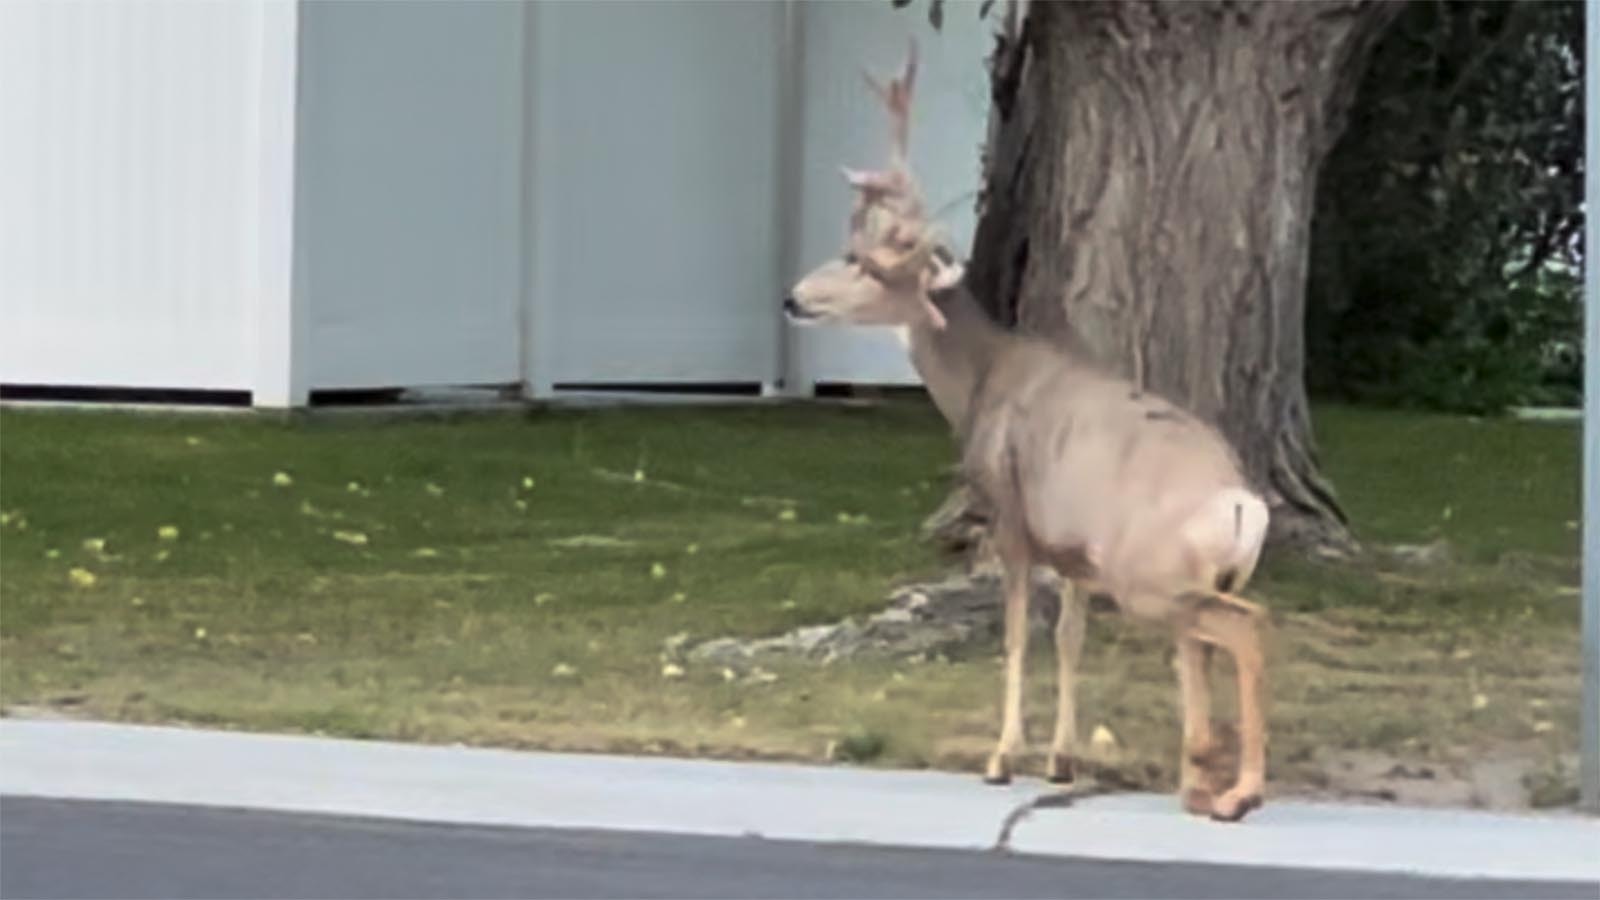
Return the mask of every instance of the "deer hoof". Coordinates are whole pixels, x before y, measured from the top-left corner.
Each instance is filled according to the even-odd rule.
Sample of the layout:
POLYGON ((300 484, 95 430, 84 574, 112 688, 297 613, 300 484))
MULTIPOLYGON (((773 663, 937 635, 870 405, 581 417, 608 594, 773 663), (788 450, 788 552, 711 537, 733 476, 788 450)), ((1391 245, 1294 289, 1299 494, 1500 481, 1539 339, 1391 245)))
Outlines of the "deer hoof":
POLYGON ((1180 794, 1181 803, 1184 811, 1190 814, 1200 816, 1212 816, 1215 808, 1215 798, 1211 791, 1203 787, 1191 786, 1183 789, 1180 794))
POLYGON ((995 785, 1005 785, 1010 783, 1012 779, 1009 759, 1004 754, 996 753, 988 761, 983 779, 986 784, 995 785))
POLYGON ((1075 782, 1075 775, 1072 757, 1064 753, 1053 752, 1048 755, 1046 766, 1046 780, 1054 784, 1069 784, 1075 782))
POLYGON ((1211 819, 1222 822, 1237 822, 1243 819, 1249 812, 1262 806, 1264 801, 1259 793, 1239 793, 1231 791, 1216 800, 1211 812, 1211 819))

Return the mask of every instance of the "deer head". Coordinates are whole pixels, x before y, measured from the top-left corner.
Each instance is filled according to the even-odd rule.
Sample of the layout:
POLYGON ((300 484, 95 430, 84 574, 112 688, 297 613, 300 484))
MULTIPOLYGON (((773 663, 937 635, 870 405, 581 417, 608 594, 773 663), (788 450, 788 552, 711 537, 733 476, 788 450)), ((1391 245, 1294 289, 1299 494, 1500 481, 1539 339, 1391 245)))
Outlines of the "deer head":
POLYGON ((846 181, 855 192, 845 253, 801 278, 784 301, 785 312, 794 320, 865 325, 928 325, 945 328, 945 320, 929 294, 950 288, 960 281, 963 271, 924 217, 921 193, 909 169, 907 151, 910 108, 917 64, 914 40, 902 75, 883 84, 867 73, 866 82, 886 107, 890 124, 891 148, 889 168, 879 171, 843 170, 846 181))

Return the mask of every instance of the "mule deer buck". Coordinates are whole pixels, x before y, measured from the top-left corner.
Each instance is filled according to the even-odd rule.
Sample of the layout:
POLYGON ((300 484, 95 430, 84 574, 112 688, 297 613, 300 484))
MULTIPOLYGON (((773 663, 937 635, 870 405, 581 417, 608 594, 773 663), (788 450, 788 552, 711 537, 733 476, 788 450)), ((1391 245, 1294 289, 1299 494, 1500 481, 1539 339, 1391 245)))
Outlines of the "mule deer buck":
POLYGON ((1070 782, 1076 738, 1074 675, 1083 640, 1088 594, 1107 594, 1130 617, 1166 625, 1173 630, 1183 715, 1180 797, 1185 810, 1236 822, 1262 802, 1265 772, 1261 608, 1236 596, 1256 567, 1270 518, 1266 503, 1251 490, 1234 451, 1217 430, 1175 405, 1051 343, 1002 329, 990 320, 961 281, 962 269, 929 225, 905 155, 917 49, 913 42, 903 75, 884 84, 867 79, 888 109, 893 147, 888 170, 844 173, 855 194, 846 253, 804 276, 782 302, 792 321, 897 326, 907 340, 911 361, 960 442, 962 472, 992 513, 994 546, 1003 568, 1005 664, 1002 729, 984 779, 1007 783, 1024 742, 1022 701, 1030 570, 1035 566, 1051 566, 1064 577, 1057 640, 1059 709, 1046 772, 1051 781, 1070 782), (1236 661, 1241 758, 1232 788, 1213 794, 1201 766, 1216 748, 1209 711, 1208 659, 1213 647, 1223 647, 1236 661))

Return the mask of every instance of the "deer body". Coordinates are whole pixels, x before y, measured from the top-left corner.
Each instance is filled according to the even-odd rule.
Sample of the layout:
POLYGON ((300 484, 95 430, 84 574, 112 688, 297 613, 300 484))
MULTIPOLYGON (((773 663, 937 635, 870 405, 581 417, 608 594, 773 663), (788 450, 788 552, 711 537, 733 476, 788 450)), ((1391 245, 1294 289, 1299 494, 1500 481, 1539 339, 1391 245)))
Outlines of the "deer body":
POLYGON ((935 298, 950 325, 908 327, 909 354, 934 403, 954 429, 962 445, 962 472, 990 505, 1011 515, 1004 527, 1018 531, 1042 563, 1068 569, 1061 574, 1112 595, 1130 615, 1162 620, 1173 613, 1170 603, 1138 608, 1128 605, 1187 578, 1197 591, 1238 589, 1249 580, 1266 524, 1266 506, 1249 489, 1232 449, 1216 430, 1169 402, 1041 340, 1006 332, 991 322, 963 286, 935 298), (1141 536, 1186 532, 1188 541, 1148 546, 1141 536))
POLYGON ((1005 577, 1005 680, 1000 741, 987 766, 986 780, 1004 783, 1023 744, 1022 686, 1027 638, 1028 579, 1033 566, 1052 566, 1066 579, 1057 627, 1058 707, 1047 772, 1052 780, 1070 781, 1076 738, 1074 679, 1085 627, 1084 592, 1108 593, 1129 616, 1171 627, 1176 645, 1183 720, 1182 795, 1186 810, 1236 821, 1262 802, 1265 762, 1259 607, 1234 595, 1251 579, 1265 538, 1269 508, 1250 488, 1233 449, 1216 429, 1175 405, 1052 343, 1003 330, 990 320, 961 282, 961 269, 930 234, 904 154, 915 55, 902 78, 875 88, 890 110, 895 152, 889 172, 846 174, 858 193, 847 254, 804 277, 784 302, 792 318, 904 327, 911 360, 960 442, 963 473, 993 514, 994 543, 1005 577), (1217 796, 1201 780, 1201 764, 1213 751, 1206 666, 1212 646, 1228 650, 1239 672, 1240 766, 1234 786, 1217 796))

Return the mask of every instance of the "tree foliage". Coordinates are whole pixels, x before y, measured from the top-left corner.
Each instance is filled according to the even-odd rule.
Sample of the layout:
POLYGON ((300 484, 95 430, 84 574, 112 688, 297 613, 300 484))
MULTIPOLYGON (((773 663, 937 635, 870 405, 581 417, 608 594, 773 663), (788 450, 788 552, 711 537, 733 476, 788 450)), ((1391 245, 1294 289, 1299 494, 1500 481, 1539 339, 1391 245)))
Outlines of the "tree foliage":
POLYGON ((1352 399, 1470 411, 1497 411, 1513 403, 1575 403, 1581 379, 1579 262, 1581 258, 1583 166, 1582 84, 1583 12, 1579 2, 1412 2, 1380 43, 1361 87, 1348 129, 1324 168, 1315 216, 1307 327, 1311 388, 1352 399))
MULTIPOLYGON (((1366 73, 1348 128, 1324 168, 1317 197, 1307 311, 1308 383, 1314 392, 1348 399, 1478 412, 1524 403, 1576 404, 1581 388, 1581 262, 1583 166, 1583 9, 1577 0, 1507 3, 1496 0, 1413 0, 1381 42, 1366 73)), ((935 30, 945 21, 944 0, 929 0, 925 10, 935 30)), ((982 0, 976 13, 986 17, 994 0, 982 0)))

